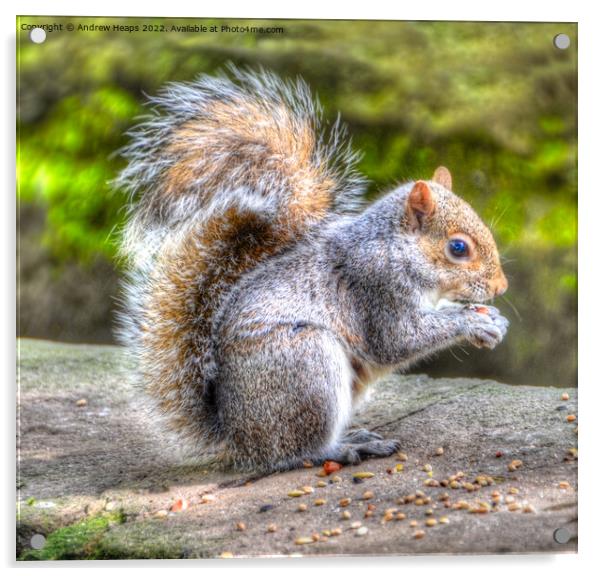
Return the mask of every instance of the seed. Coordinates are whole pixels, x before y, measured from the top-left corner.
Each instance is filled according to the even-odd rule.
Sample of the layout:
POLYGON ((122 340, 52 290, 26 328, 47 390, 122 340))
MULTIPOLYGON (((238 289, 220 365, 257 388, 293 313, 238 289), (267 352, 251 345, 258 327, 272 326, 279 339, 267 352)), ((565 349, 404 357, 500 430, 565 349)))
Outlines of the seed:
MULTIPOLYGON (((319 480, 316 485, 321 488, 327 486, 327 483, 325 481, 319 480)), ((313 493, 313 488, 312 491, 313 493)))
POLYGON ((510 471, 514 471, 521 467, 523 463, 522 462, 521 460, 512 460, 510 464, 508 466, 508 470, 510 471))
POLYGON ((318 499, 314 501, 314 505, 317 506, 321 506, 327 503, 325 499, 318 499))
POLYGON ((488 485, 488 481, 487 477, 483 476, 477 476, 475 480, 476 483, 481 486, 486 486, 488 485))
POLYGON ((576 420, 576 415, 572 414, 566 417, 567 422, 571 423, 572 422, 576 420))
POLYGON ((449 499, 450 497, 448 493, 446 492, 445 492, 441 494, 437 497, 438 501, 444 501, 449 499))
POLYGON ((443 516, 439 518, 439 523, 444 524, 449 524, 449 518, 447 516, 443 516))
POLYGON ((220 554, 220 558, 224 558, 224 559, 228 558, 232 558, 234 557, 232 552, 228 551, 225 551, 220 554))
POLYGON ((437 479, 430 479, 425 481, 425 485, 429 486, 430 487, 439 487, 440 485, 439 481, 435 480, 437 479))
POLYGON ((362 497, 363 500, 368 500, 373 498, 374 497, 374 493, 371 491, 365 491, 362 497))
POLYGON ((429 464, 425 464, 424 466, 423 464, 422 470, 426 472, 432 472, 432 466, 429 464))
POLYGON ((416 490, 416 495, 417 497, 421 497, 421 498, 425 496, 425 494, 424 492, 420 490, 416 490))
POLYGON ((444 507, 446 508, 450 508, 452 505, 452 503, 448 500, 447 499, 444 503, 444 507))
POLYGON ((309 494, 314 492, 314 488, 311 486, 304 486, 300 489, 306 494, 309 494))
POLYGON ((160 510, 154 513, 154 517, 159 518, 164 518, 168 516, 168 511, 166 510, 160 510))
POLYGON ((425 536, 425 532, 422 530, 418 530, 414 533, 413 537, 416 539, 421 539, 425 536))
POLYGON ((404 499, 405 503, 410 503, 415 501, 416 500, 416 496, 415 494, 406 495, 404 499))
POLYGON ((317 477, 325 477, 329 475, 323 470, 325 469, 320 469, 316 474, 317 477))
POLYGON ((508 510, 511 511, 517 511, 521 509, 521 505, 519 503, 513 502, 508 505, 508 510))
POLYGON ((430 516, 434 515, 433 514, 433 510, 432 509, 428 509, 425 511, 425 515, 430 516))
POLYGON ((277 531, 277 525, 272 523, 267 526, 267 532, 269 533, 273 533, 277 531))
POLYGON ((335 528, 331 530, 331 536, 338 536, 342 534, 342 529, 340 528, 335 528))
POLYGON ((76 406, 81 407, 85 407, 87 404, 88 403, 86 399, 82 398, 83 399, 80 399, 75 402, 76 406))
POLYGON ((372 503, 368 503, 367 505, 367 509, 373 511, 376 509, 376 505, 372 503))
POLYGON ((571 448, 566 452, 565 459, 567 461, 569 461, 578 459, 578 449, 576 448, 571 448))
POLYGON ((365 526, 361 526, 356 532, 356 536, 362 536, 368 533, 368 528, 365 526))
POLYGON ((563 393, 561 396, 561 400, 565 401, 569 400, 569 394, 567 393, 563 393))
POLYGON ((569 482, 565 481, 561 481, 560 483, 559 481, 558 487, 561 489, 569 489, 570 487, 570 486, 569 482))
POLYGON ((454 508, 461 509, 469 509, 470 507, 469 503, 463 500, 460 500, 454 504, 454 508))
POLYGON ((535 512, 535 508, 530 504, 528 504, 524 506, 523 511, 525 513, 533 513, 535 512))
POLYGON ((419 523, 415 520, 411 520, 409 524, 412 527, 416 527, 418 524, 419 523))
POLYGON ((456 480, 452 480, 449 485, 451 489, 456 489, 460 488, 461 484, 456 480))
POLYGON ((425 521, 426 526, 431 527, 435 526, 437 524, 437 520, 434 518, 430 518, 425 521))
POLYGON ((331 535, 331 530, 325 529, 323 530, 322 531, 322 535, 328 537, 332 536, 331 535))
POLYGON ((363 479, 372 478, 374 475, 374 473, 370 472, 358 472, 353 474, 353 478, 358 478, 363 479))
POLYGON ((342 519, 347 520, 351 518, 351 513, 348 511, 346 510, 342 512, 341 517, 342 519))
POLYGON ((421 498, 417 498, 414 502, 415 505, 418 506, 424 505, 424 500, 421 498))
POLYGON ((347 507, 351 502, 351 498, 344 498, 339 501, 339 505, 342 507, 347 507))
POLYGON ((388 511, 387 510, 383 516, 383 522, 387 522, 393 520, 394 516, 394 515, 392 512, 388 511))
POLYGON ((310 537, 300 537, 296 539, 295 542, 296 545, 300 545, 309 544, 314 542, 314 539, 310 537))
POLYGON ((303 512, 307 510, 308 509, 307 504, 303 503, 301 503, 300 505, 299 503, 298 510, 299 512, 303 512))
POLYGON ((406 517, 407 516, 403 513, 399 512, 395 515, 395 520, 397 521, 401 521, 405 519, 406 517))
POLYGON ((343 479, 339 476, 335 475, 330 480, 331 483, 340 483, 342 480, 343 479))
POLYGON ((236 530, 239 531, 244 531, 246 530, 246 526, 245 523, 241 522, 240 522, 236 524, 236 530))
POLYGON ((444 454, 444 448, 442 447, 438 447, 435 451, 435 455, 439 456, 444 454))
POLYGON ((398 460, 403 461, 401 462, 406 461, 408 460, 408 456, 404 453, 402 452, 398 452, 396 456, 398 460))
POLYGON ((356 529, 361 527, 362 525, 363 524, 359 521, 355 521, 350 524, 351 529, 356 529))
POLYGON ((512 496, 507 496, 504 501, 505 501, 506 505, 507 504, 511 503, 515 501, 515 498, 512 496))
POLYGON ((341 470, 342 466, 340 463, 333 461, 325 461, 323 465, 323 470, 327 476, 328 475, 329 475, 340 470, 341 470))
POLYGON ((373 516, 373 511, 371 510, 367 510, 364 515, 364 518, 369 518, 373 516))
POLYGON ((396 463, 394 470, 399 473, 400 471, 401 473, 404 469, 404 465, 402 463, 398 463, 397 465, 396 463))
POLYGON ((445 479, 438 481, 440 482, 440 486, 445 487, 447 487, 449 483, 450 482, 446 479, 445 479))
POLYGON ((215 495, 211 494, 205 494, 201 496, 201 503, 205 504, 211 502, 215 500, 215 495))
POLYGON ((304 495, 305 493, 304 491, 295 489, 295 490, 290 491, 288 494, 289 497, 294 498, 299 497, 304 495))
POLYGON ((313 467, 313 463, 310 461, 307 460, 303 461, 303 467, 306 468, 311 468, 313 467))
POLYGON ((478 502, 477 505, 469 508, 469 512, 472 513, 488 513, 491 509, 489 505, 485 502, 478 502))
POLYGON ((508 490, 508 493, 511 494, 519 494, 520 490, 518 488, 514 487, 510 487, 508 490))
POLYGON ((320 534, 318 533, 313 533, 311 537, 314 542, 319 541, 320 539, 320 534))

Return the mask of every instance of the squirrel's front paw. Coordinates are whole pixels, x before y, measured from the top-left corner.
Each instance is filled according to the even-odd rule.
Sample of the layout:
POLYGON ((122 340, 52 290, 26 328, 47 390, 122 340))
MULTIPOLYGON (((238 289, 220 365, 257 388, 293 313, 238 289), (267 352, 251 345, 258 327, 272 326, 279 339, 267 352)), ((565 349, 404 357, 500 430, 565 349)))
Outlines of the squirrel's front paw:
POLYGON ((470 343, 479 348, 487 348, 492 349, 502 341, 508 329, 509 321, 500 313, 498 309, 492 306, 476 305, 470 305, 465 309, 466 319, 466 338, 470 343))

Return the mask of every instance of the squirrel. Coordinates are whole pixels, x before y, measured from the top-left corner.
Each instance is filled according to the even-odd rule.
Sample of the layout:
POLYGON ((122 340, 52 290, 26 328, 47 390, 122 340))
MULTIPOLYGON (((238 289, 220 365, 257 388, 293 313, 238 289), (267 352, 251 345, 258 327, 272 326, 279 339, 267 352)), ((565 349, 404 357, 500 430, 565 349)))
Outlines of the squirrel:
POLYGON ((240 470, 270 473, 330 459, 346 465, 366 458, 390 456, 400 449, 400 442, 366 430, 348 430, 352 415, 375 380, 393 371, 405 370, 420 359, 459 343, 492 349, 503 340, 509 323, 494 306, 482 304, 505 292, 507 283, 492 233, 469 205, 452 191, 452 178, 448 169, 437 167, 431 179, 406 182, 367 206, 362 201, 367 184, 356 168, 360 156, 352 149, 340 116, 329 124, 304 80, 283 80, 269 71, 232 68, 216 76, 202 75, 192 82, 170 83, 149 101, 153 111, 129 132, 130 142, 120 151, 127 162, 116 183, 132 195, 121 247, 128 268, 118 333, 137 361, 136 374, 170 431, 178 432, 178 442, 200 455, 212 450, 221 464, 240 470))

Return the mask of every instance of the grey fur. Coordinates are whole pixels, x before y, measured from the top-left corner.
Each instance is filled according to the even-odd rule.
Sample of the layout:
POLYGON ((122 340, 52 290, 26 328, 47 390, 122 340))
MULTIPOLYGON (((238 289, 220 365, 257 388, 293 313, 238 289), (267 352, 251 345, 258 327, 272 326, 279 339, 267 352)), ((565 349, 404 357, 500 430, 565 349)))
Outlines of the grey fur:
MULTIPOLYGON (((354 382, 358 377, 358 366, 373 374, 406 368, 419 359, 460 342, 492 348, 504 339, 508 323, 493 306, 486 315, 462 304, 441 308, 429 304, 443 296, 442 281, 455 272, 438 268, 423 252, 419 243, 421 232, 410 229, 405 215, 413 182, 402 185, 359 214, 353 214, 363 182, 352 167, 356 157, 342 140, 342 129, 338 123, 329 137, 321 136, 314 161, 325 165, 333 176, 335 202, 330 215, 275 255, 261 261, 235 281, 218 304, 212 319, 208 357, 187 359, 183 366, 174 365, 174 383, 188 376, 182 409, 196 418, 196 426, 183 431, 198 452, 206 442, 218 447, 225 462, 237 468, 264 471, 288 469, 309 460, 331 459, 351 463, 369 455, 386 456, 399 449, 400 443, 365 431, 344 435, 361 395, 353 392, 354 382)), ((131 163, 119 182, 142 199, 133 207, 123 250, 134 255, 122 323, 122 338, 140 361, 145 356, 140 326, 148 320, 148 300, 161 273, 158 254, 172 262, 193 227, 201 228, 213 216, 234 205, 271 221, 286 208, 287 191, 279 174, 265 174, 261 190, 233 187, 226 181, 209 203, 202 195, 203 181, 194 181, 184 199, 170 204, 155 187, 164 168, 177 160, 165 152, 172 129, 200 110, 209 98, 255 97, 268 108, 280 102, 311 121, 319 129, 319 112, 304 83, 285 84, 270 74, 233 71, 239 86, 226 78, 203 77, 194 83, 171 85, 152 101, 164 111, 132 131, 133 143, 123 152, 131 163)), ((460 207, 461 213, 452 216, 483 227, 475 213, 450 192, 435 182, 428 183, 443 214, 460 207)), ((473 272, 463 286, 464 298, 478 303, 490 297, 483 272, 473 272)), ((143 361, 140 370, 143 386, 153 379, 157 367, 172 363, 167 350, 163 356, 143 361)), ((206 257, 199 246, 199 259, 206 257)))

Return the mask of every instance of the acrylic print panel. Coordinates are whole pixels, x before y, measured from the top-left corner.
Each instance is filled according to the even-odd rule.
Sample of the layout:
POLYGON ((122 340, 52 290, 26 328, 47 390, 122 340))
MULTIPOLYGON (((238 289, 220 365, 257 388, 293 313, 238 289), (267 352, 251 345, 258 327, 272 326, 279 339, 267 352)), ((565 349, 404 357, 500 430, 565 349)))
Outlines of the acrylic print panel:
POLYGON ((366 21, 172 19, 24 16, 18 18, 18 381, 17 557, 22 560, 80 559, 574 552, 577 547, 577 227, 576 132, 577 24, 366 21))

